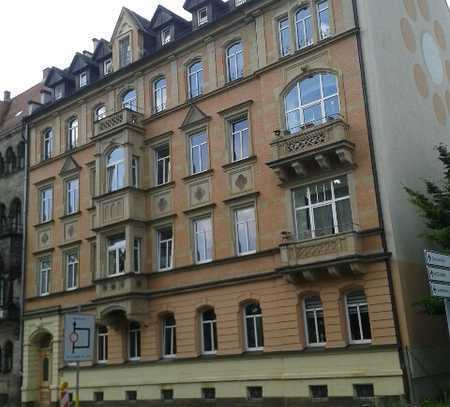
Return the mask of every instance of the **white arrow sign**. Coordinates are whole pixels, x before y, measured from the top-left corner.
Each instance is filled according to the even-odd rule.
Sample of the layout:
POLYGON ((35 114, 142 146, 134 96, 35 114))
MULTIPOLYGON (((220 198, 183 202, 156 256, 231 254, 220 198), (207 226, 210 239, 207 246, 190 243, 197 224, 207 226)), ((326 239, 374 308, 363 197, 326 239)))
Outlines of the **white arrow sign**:
POLYGON ((450 298, 450 285, 442 284, 431 282, 430 283, 431 291, 433 296, 446 298, 450 298))
POLYGON ((443 282, 450 283, 450 269, 445 269, 429 266, 427 266, 428 275, 430 280, 438 282, 443 282))
POLYGON ((424 251, 425 257, 425 261, 427 265, 444 267, 446 268, 450 268, 450 256, 435 252, 427 250, 424 251))

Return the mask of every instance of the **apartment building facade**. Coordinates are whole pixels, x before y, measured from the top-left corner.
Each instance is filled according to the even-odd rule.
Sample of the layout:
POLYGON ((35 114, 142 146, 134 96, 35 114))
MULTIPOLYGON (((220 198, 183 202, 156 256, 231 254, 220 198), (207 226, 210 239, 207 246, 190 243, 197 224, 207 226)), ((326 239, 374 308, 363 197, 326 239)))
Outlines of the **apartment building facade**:
POLYGON ((401 286, 392 281, 391 254, 387 248, 370 121, 363 58, 356 0, 303 1, 284 0, 220 1, 189 1, 183 5, 193 16, 190 22, 159 6, 151 21, 123 8, 110 41, 94 39, 94 52, 77 53, 68 69, 49 69, 41 102, 32 104, 33 113, 27 122, 30 158, 26 261, 22 404, 48 406, 58 401, 58 386, 66 380, 74 392, 75 368, 62 360, 63 314, 80 309, 97 317, 96 360, 81 366, 81 400, 84 406, 101 402, 115 407, 127 403, 192 403, 301 405, 317 400, 334 405, 367 403, 367 399, 385 401, 404 397, 408 383, 401 345, 400 316, 395 314, 394 294, 402 295, 401 286))

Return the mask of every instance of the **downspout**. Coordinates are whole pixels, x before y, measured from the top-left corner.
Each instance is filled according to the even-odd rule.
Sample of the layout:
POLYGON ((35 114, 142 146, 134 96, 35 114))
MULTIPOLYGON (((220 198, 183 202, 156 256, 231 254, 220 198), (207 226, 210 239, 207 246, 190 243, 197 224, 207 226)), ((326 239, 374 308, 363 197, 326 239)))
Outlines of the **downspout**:
POLYGON ((20 305, 20 328, 19 332, 20 354, 20 391, 22 392, 23 381, 24 373, 23 369, 24 365, 23 359, 24 355, 24 316, 25 294, 26 266, 27 228, 28 200, 29 157, 29 125, 25 121, 22 130, 22 139, 25 143, 25 158, 24 181, 24 190, 23 195, 24 203, 22 206, 23 210, 22 218, 23 222, 22 241, 21 266, 21 282, 20 305))
MULTIPOLYGON (((369 106, 369 101, 367 89, 367 80, 360 27, 357 0, 352 0, 354 19, 355 24, 358 54, 361 76, 365 112, 367 127, 369 148, 371 160, 371 164, 374 181, 374 185, 377 207, 378 219, 381 231, 381 239, 384 253, 388 253, 388 246, 385 231, 382 202, 380 194, 379 181, 373 138, 373 132, 371 116, 369 106)), ((399 326, 400 327, 392 275, 392 268, 390 258, 386 258, 386 264, 388 281, 393 313, 394 322, 398 345, 398 350, 401 368, 403 373, 403 382, 407 398, 412 402, 416 402, 415 401, 412 385, 410 385, 410 376, 407 369, 403 350, 404 348, 399 326)))

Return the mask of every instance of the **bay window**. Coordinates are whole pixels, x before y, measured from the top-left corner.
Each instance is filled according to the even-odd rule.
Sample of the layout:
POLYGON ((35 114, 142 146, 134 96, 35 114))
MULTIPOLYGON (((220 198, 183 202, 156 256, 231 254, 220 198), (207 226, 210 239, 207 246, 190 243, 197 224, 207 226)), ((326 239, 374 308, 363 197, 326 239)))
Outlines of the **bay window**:
POLYGON ((132 89, 128 91, 122 96, 122 108, 127 109, 133 111, 137 111, 137 95, 136 90, 132 89))
POLYGON ((120 189, 125 186, 125 151, 123 147, 118 147, 113 150, 107 157, 107 174, 108 192, 112 192, 120 189))
POLYGON ((111 276, 120 275, 125 273, 126 247, 126 243, 125 236, 122 235, 109 239, 107 249, 107 259, 108 275, 111 276))

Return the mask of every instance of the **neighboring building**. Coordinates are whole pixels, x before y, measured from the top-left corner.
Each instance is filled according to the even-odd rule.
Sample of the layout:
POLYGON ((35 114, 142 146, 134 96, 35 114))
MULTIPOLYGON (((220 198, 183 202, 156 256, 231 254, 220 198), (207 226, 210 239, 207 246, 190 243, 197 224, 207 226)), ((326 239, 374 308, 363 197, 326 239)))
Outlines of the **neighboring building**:
MULTIPOLYGON (((124 7, 110 41, 94 39, 94 51, 76 54, 68 69, 50 68, 45 84, 50 90, 27 121, 30 157, 25 296, 23 406, 48 406, 58 400, 58 386, 66 380, 74 392, 75 368, 62 360, 63 315, 78 309, 97 316, 96 361, 81 365, 81 399, 84 406, 104 401, 107 405, 122 406, 124 402, 198 404, 216 399, 222 405, 250 404, 305 405, 317 399, 333 405, 362 404, 375 397, 381 402, 403 397, 411 381, 404 351, 418 342, 412 331, 429 332, 429 346, 448 345, 444 321, 420 316, 412 304, 427 288, 418 256, 410 266, 401 256, 416 246, 416 229, 397 239, 394 223, 400 209, 416 223, 414 209, 403 203, 396 167, 431 144, 423 138, 397 146, 383 114, 416 122, 442 140, 448 132, 447 106, 434 102, 440 124, 435 127, 428 113, 430 100, 418 98, 405 59, 414 64, 409 49, 418 50, 411 21, 437 20, 425 44, 439 44, 423 57, 440 59, 450 39, 442 27, 450 26, 445 2, 406 1, 393 5, 387 0, 368 6, 366 0, 254 0, 248 1, 192 0, 183 5, 192 15, 192 23, 159 6, 150 22, 124 7), (405 266, 416 268, 417 291, 408 292, 405 266), (392 64, 382 78, 380 54, 392 64), (399 24, 385 22, 385 10, 397 18, 399 24), (362 39, 355 12, 361 7, 362 39), (396 104, 385 113, 384 99, 396 104), (380 34, 377 25, 380 19, 386 25, 380 34), (391 83, 399 78, 404 90, 391 83), (407 49, 399 43, 403 31, 407 49), (365 81, 366 69, 375 73, 365 81), (411 22, 401 20, 406 10, 411 22)), ((427 64, 416 77, 419 89, 430 95, 425 68, 435 75, 437 68, 427 64)), ((405 171, 405 182, 422 171, 405 171)), ((440 370, 442 384, 449 378, 440 370)))
POLYGON ((28 115, 28 101, 33 98, 39 98, 39 93, 42 85, 37 85, 12 99, 9 91, 5 91, 3 101, 0 101, 0 406, 16 407, 20 402, 20 358, 21 352, 20 341, 21 278, 23 229, 23 212, 25 173, 25 146, 22 122, 23 118, 28 115))

